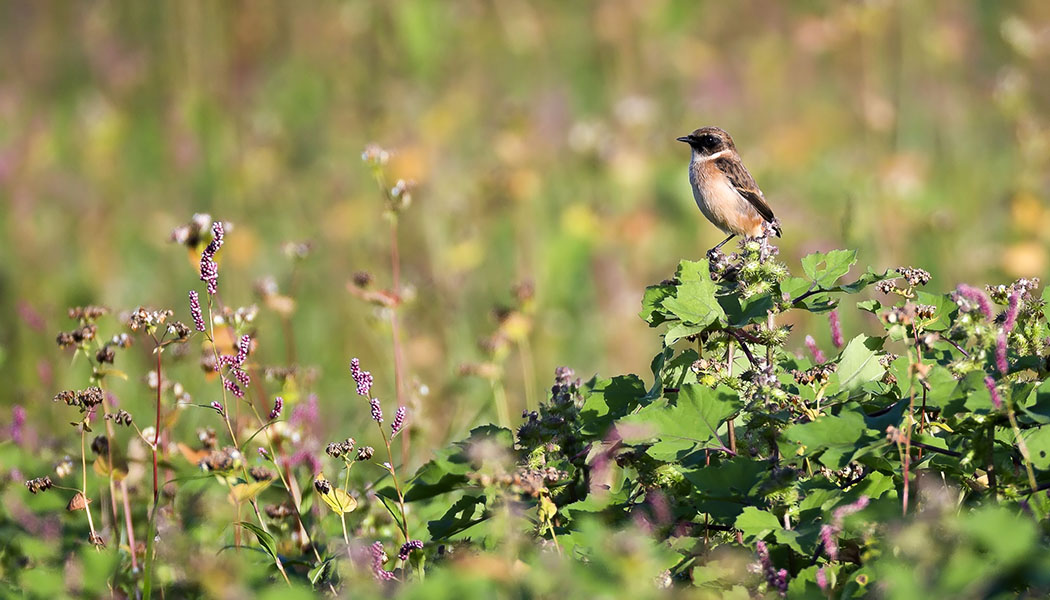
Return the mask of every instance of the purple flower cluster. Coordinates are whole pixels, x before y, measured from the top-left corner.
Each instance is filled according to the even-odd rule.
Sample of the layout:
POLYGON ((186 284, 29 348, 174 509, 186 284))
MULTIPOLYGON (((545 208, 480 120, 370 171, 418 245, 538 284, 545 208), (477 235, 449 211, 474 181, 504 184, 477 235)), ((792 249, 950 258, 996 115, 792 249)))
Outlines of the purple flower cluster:
POLYGON ((1007 375, 1009 368, 1007 357, 1008 344, 1006 331, 1001 331, 997 337, 995 354, 996 366, 1002 375, 1007 375))
POLYGON ((208 294, 213 295, 217 293, 218 268, 214 258, 216 253, 221 247, 223 243, 224 231, 222 223, 217 221, 212 224, 213 239, 208 245, 202 253, 200 263, 200 280, 206 283, 208 294))
POLYGON ((380 403, 377 398, 370 398, 371 417, 375 421, 380 424, 383 422, 383 415, 380 403))
POLYGON ((413 550, 421 550, 423 547, 423 542, 420 540, 410 540, 401 546, 398 557, 403 562, 408 560, 409 556, 413 550))
POLYGON ((270 420, 275 420, 280 417, 281 413, 283 409, 283 398, 277 395, 274 400, 274 404, 269 416, 270 420))
POLYGON ((828 317, 831 331, 832 344, 837 348, 842 348, 844 345, 844 339, 841 324, 837 310, 831 310, 828 317))
POLYGON ((371 569, 374 576, 378 581, 389 581, 394 579, 394 572, 386 571, 383 566, 386 560, 385 552, 381 542, 377 541, 370 547, 371 565, 371 569))
POLYGON ((786 595, 788 587, 788 573, 786 569, 777 570, 772 563, 767 546, 764 541, 758 541, 756 545, 756 550, 759 557, 764 577, 771 588, 777 590, 782 597, 786 595))
POLYGON ((396 436, 403 428, 406 415, 406 406, 401 406, 397 408, 391 427, 391 437, 396 436))
POLYGON ((838 553, 837 536, 841 533, 843 520, 848 516, 863 509, 869 504, 870 500, 867 496, 860 496, 856 501, 850 504, 839 507, 834 511, 833 516, 832 524, 826 524, 821 527, 820 535, 824 548, 826 554, 831 561, 838 560, 838 553))
POLYGON ((225 416, 225 410, 222 404, 216 400, 211 403, 211 407, 222 416, 225 416))
POLYGON ((357 393, 362 396, 369 397, 371 388, 373 383, 373 377, 369 371, 361 371, 359 359, 353 358, 350 363, 350 368, 351 374, 357 386, 357 393))
POLYGON ((995 381, 991 376, 986 376, 984 382, 990 394, 992 403, 996 409, 1000 409, 1002 406, 1002 399, 996 387, 995 381))
POLYGON ((827 573, 826 575, 823 565, 817 571, 815 576, 818 587, 823 591, 827 591, 828 586, 827 573))
POLYGON ((986 294, 980 289, 964 284, 959 284, 956 291, 959 297, 977 306, 987 319, 990 320, 993 318, 993 312, 990 300, 986 294))
POLYGON ((822 364, 826 361, 826 357, 817 345, 813 337, 808 334, 805 339, 805 344, 807 348, 813 356, 815 363, 822 364))
POLYGON ((205 332, 205 322, 203 318, 201 305, 199 299, 199 295, 194 289, 189 292, 189 301, 191 314, 197 331, 205 332))
POLYGON ((237 343, 237 355, 224 355, 220 357, 220 365, 227 366, 230 372, 236 380, 236 383, 223 375, 223 385, 237 397, 241 399, 244 395, 244 389, 249 386, 251 379, 247 372, 242 368, 247 358, 252 339, 247 335, 243 335, 237 343))

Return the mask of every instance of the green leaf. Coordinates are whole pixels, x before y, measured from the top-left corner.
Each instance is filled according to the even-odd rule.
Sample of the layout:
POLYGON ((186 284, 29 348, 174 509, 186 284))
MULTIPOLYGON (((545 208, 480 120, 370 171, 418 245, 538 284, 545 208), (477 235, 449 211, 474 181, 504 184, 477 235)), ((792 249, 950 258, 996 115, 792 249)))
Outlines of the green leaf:
POLYGON ((641 318, 652 326, 656 326, 669 320, 668 316, 664 311, 662 304, 664 300, 674 295, 675 291, 675 286, 669 285, 655 285, 646 288, 642 300, 642 310, 639 315, 641 318))
MULTIPOLYGON (((411 487, 405 493, 405 501, 411 502, 433 497, 464 486, 467 481, 466 473, 478 470, 479 466, 472 463, 470 449, 477 444, 490 444, 510 451, 513 449, 514 435, 510 430, 493 425, 485 425, 471 430, 470 437, 436 453, 435 458, 423 465, 410 481, 411 487)), ((378 492, 388 497, 396 497, 396 495, 388 495, 387 487, 378 492)), ((395 493, 390 489, 389 494, 395 493)))
POLYGON ((263 548, 271 557, 275 563, 279 562, 276 544, 272 536, 258 525, 250 522, 241 521, 236 524, 252 532, 256 537, 263 548))
POLYGON ((704 447, 722 448, 723 444, 717 434, 719 427, 742 407, 736 392, 722 385, 716 390, 695 384, 680 387, 676 404, 672 405, 667 399, 662 399, 619 421, 618 430, 626 441, 640 442, 649 441, 653 442, 647 453, 658 460, 672 461, 680 458, 695 446, 704 447))
POLYGON ((663 307, 672 313, 686 324, 695 326, 704 327, 724 317, 724 313, 715 296, 717 285, 709 279, 702 281, 684 282, 676 288, 675 296, 664 299, 663 307))
POLYGON ((1025 442, 1029 451, 1032 466, 1040 470, 1045 470, 1050 469, 1050 426, 1043 426, 1026 431, 1024 436, 1025 442))
POLYGON ((745 508, 735 522, 735 527, 741 531, 745 542, 750 543, 754 541, 763 539, 771 533, 775 531, 779 531, 782 527, 776 516, 769 512, 761 510, 753 506, 750 506, 745 508))
POLYGON ((856 260, 856 250, 833 250, 827 253, 814 253, 804 257, 801 261, 803 269, 811 281, 824 288, 834 285, 837 280, 848 272, 856 260))
POLYGON ((485 496, 476 496, 468 495, 461 498, 450 507, 440 519, 428 521, 427 527, 432 538, 437 541, 456 539, 461 533, 489 518, 485 511, 485 496))
POLYGON ((782 432, 785 439, 796 444, 803 455, 809 456, 821 451, 820 462, 829 468, 838 469, 844 468, 857 453, 870 443, 878 439, 878 433, 867 429, 863 412, 856 403, 844 405, 839 415, 827 415, 808 423, 791 425, 782 432))
POLYGON ((646 392, 644 382, 635 374, 597 381, 589 386, 580 414, 583 433, 592 436, 603 436, 615 420, 627 415, 639 405, 646 392))
POLYGON ((313 568, 308 572, 308 576, 311 583, 316 586, 319 581, 325 578, 330 566, 334 559, 330 556, 313 568))
POLYGON ((948 329, 952 323, 952 317, 958 310, 958 306, 945 295, 933 294, 922 291, 916 291, 916 304, 935 306, 934 318, 930 322, 926 322, 923 327, 929 331, 942 331, 948 329))
POLYGON ((869 337, 862 334, 852 339, 842 351, 835 374, 832 376, 830 389, 841 391, 852 391, 866 383, 880 379, 886 371, 879 362, 877 355, 868 346, 869 337))
POLYGON ((1048 322, 1050 322, 1050 285, 1045 286, 1041 295, 1041 299, 1043 303, 1043 311, 1044 319, 1048 322))

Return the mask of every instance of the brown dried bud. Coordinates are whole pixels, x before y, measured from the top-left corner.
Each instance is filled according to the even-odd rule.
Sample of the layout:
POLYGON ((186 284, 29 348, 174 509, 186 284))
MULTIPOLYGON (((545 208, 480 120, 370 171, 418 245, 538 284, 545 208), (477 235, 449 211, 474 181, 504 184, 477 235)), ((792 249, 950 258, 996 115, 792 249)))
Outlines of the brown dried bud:
POLYGON ((362 289, 366 288, 373 282, 373 276, 369 272, 363 271, 357 271, 352 276, 352 281, 355 286, 362 289))
POLYGON ((332 489, 330 482, 322 476, 319 476, 314 482, 315 489, 322 495, 326 495, 330 493, 332 489))
POLYGON ((52 482, 49 476, 43 476, 31 480, 27 480, 25 484, 29 491, 34 494, 48 490, 53 486, 52 482))
POLYGON ((97 351, 95 357, 97 362, 101 364, 113 364, 115 357, 115 351, 111 345, 107 344, 97 351))
POLYGON ((275 475, 272 471, 264 467, 256 466, 249 469, 249 474, 252 479, 256 481, 265 481, 274 479, 275 475))
POLYGON ((83 493, 78 491, 70 500, 67 505, 66 510, 69 512, 86 509, 91 499, 86 498, 83 493))
POLYGON ((358 449, 357 456, 357 461, 364 461, 369 460, 373 457, 374 453, 374 448, 370 446, 363 446, 358 449))
POLYGON ((109 441, 107 437, 103 435, 99 435, 94 438, 91 445, 92 450, 96 455, 100 455, 108 454, 109 446, 109 441))
POLYGON ((292 507, 286 503, 283 503, 278 505, 267 505, 264 510, 269 518, 277 520, 287 518, 293 514, 292 507))

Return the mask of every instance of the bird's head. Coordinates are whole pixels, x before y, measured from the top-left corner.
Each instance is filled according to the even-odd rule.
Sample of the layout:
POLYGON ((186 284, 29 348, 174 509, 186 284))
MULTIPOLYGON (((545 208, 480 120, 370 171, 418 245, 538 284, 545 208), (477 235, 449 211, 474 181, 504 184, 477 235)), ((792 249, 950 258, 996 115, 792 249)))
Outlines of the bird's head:
POLYGON ((688 135, 677 138, 677 141, 687 143, 697 153, 703 156, 707 156, 728 149, 735 149, 732 139, 728 133, 722 129, 717 127, 710 126, 697 129, 688 135))

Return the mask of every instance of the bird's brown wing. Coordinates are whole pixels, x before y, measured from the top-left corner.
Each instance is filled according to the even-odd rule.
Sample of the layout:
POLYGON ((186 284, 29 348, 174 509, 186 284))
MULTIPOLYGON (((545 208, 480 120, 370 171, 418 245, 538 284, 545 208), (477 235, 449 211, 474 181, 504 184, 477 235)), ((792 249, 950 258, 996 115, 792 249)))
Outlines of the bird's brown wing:
POLYGON ((765 200, 761 191, 744 165, 738 159, 724 158, 718 158, 715 162, 716 166, 726 175, 730 182, 739 194, 746 199, 767 222, 774 223, 774 214, 771 208, 765 200))

